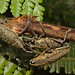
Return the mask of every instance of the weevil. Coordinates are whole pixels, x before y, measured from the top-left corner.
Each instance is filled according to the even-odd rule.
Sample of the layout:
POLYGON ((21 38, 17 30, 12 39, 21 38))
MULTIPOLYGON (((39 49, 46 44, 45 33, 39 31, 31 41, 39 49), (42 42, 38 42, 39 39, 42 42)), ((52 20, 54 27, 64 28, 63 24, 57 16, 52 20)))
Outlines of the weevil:
POLYGON ((63 40, 59 39, 51 38, 47 37, 38 39, 30 38, 26 38, 26 37, 24 38, 28 39, 27 44, 32 48, 33 48, 46 49, 52 47, 52 48, 61 47, 63 44, 63 40))
MULTIPOLYGON (((59 47, 63 45, 63 43, 62 40, 54 39, 54 38, 48 38, 47 36, 46 38, 41 38, 43 35, 47 34, 45 33, 43 26, 42 26, 42 23, 40 22, 41 27, 44 33, 44 34, 41 35, 41 37, 39 39, 38 38, 37 39, 35 37, 34 40, 32 40, 29 43, 27 43, 31 48, 42 48, 42 49, 45 49, 49 47, 49 48, 52 47, 53 48, 59 47)), ((31 32, 32 32, 32 34, 34 35, 34 32, 32 32, 32 28, 31 28, 31 20, 32 20, 32 16, 29 17, 28 16, 24 16, 25 19, 27 19, 28 23, 27 27, 23 29, 19 34, 23 33, 30 26, 31 32), (27 18, 28 17, 28 18, 27 18)), ((2 21, 4 23, 3 21, 2 21)), ((34 51, 34 50, 33 51, 34 51)))
MULTIPOLYGON (((43 36, 43 34, 41 35, 41 37, 39 38, 37 37, 37 39, 35 38, 33 40, 30 40, 27 38, 28 39, 27 45, 30 46, 31 48, 40 48, 40 49, 45 49, 51 46, 54 48, 54 47, 60 47, 62 44, 60 44, 60 42, 58 43, 58 40, 55 39, 55 40, 51 38, 46 37, 46 38, 41 38, 43 36), (53 43, 53 44, 52 44, 53 43)), ((28 26, 27 26, 28 27, 28 26, 31 26, 31 18, 33 19, 34 18, 35 19, 36 17, 35 18, 34 17, 31 17, 30 18, 28 16, 23 16, 25 19, 24 19, 25 20, 27 19, 28 22, 28 26), (28 17, 28 18, 27 17, 28 17)), ((5 24, 7 26, 8 26, 6 22, 7 20, 2 20, 2 19, 0 19, 1 24, 2 23, 5 24)), ((45 34, 44 28, 42 27, 42 23, 40 22, 40 24, 44 33, 45 34)), ((23 32, 23 29, 22 32, 18 33, 21 34, 23 32)), ((32 34, 35 35, 33 31, 32 34)), ((26 28, 24 29, 24 32, 26 28)), ((16 35, 18 36, 17 34, 16 35)), ((18 18, 19 19, 19 18, 18 18)), ((32 31, 32 30, 31 30, 32 31)), ((7 35, 7 34, 6 35, 7 35)), ((11 35, 10 35, 11 36, 11 35)), ((20 37, 21 38, 21 37, 20 37)), ((26 37, 25 38, 26 38, 26 37)), ((32 38, 31 38, 32 39, 32 38)), ((34 51, 34 50, 33 51, 34 51)))
POLYGON ((37 57, 30 60, 30 65, 37 66, 43 65, 54 62, 58 60, 68 53, 70 51, 70 47, 68 43, 66 42, 65 42, 67 35, 71 30, 71 29, 67 31, 65 35, 64 40, 60 41, 62 40, 53 39, 52 37, 53 40, 57 40, 56 41, 61 43, 63 45, 60 47, 55 48, 51 47, 53 48, 50 47, 45 50, 38 56, 37 57))
POLYGON ((55 48, 50 50, 48 48, 47 52, 44 53, 39 55, 39 56, 36 57, 30 60, 30 65, 37 66, 39 66, 47 64, 54 62, 58 60, 68 53, 70 51, 70 47, 68 43, 66 43, 66 45, 62 47, 55 48))
MULTIPOLYGON (((11 29, 9 29, 9 31, 10 33, 8 34, 5 31, 8 31, 5 29, 6 27, 5 26, 7 26, 8 27, 7 23, 6 23, 6 20, 2 20, 2 19, 0 19, 1 24, 4 24, 5 25, 4 27, 2 25, 1 29, 4 28, 4 30, 6 30, 3 32, 4 33, 4 36, 0 38, 3 38, 6 35, 7 37, 5 40, 3 39, 5 41, 8 43, 6 40, 6 39, 8 40, 8 38, 9 38, 8 35, 10 35, 11 36, 11 34, 14 35, 14 34, 11 33, 11 29), (5 28, 4 28, 5 27, 5 28), (6 34, 5 33, 6 33, 6 34)), ((30 22, 31 23, 31 19, 28 19, 28 25, 27 25, 27 28, 29 25, 31 26, 30 22)), ((31 49, 32 50, 32 52, 37 53, 39 54, 40 53, 31 49)), ((15 33, 17 37, 19 36, 16 33, 12 31, 13 33, 15 33)), ((9 41, 9 43, 13 43, 12 45, 15 43, 9 41)), ((35 19, 35 17, 31 17, 35 19)), ((11 41, 13 41, 10 37, 11 41)), ((20 47, 19 45, 16 45, 16 46, 19 46, 20 47)), ((19 38, 21 38, 22 41, 22 38, 20 37, 19 38)), ((25 43, 26 45, 29 45, 25 43)), ((20 33, 21 34, 23 31, 20 33)), ((21 47, 23 49, 23 47, 21 47)), ((26 28, 25 28, 26 29, 26 28)), ((3 30, 2 30, 3 31, 3 30)), ((14 42, 15 42, 15 41, 14 42)), ((22 44, 21 44, 22 45, 22 44)), ((15 45, 14 46, 15 46, 15 45)))
POLYGON ((31 51, 28 51, 24 48, 25 44, 22 38, 17 36, 19 35, 13 31, 9 28, 2 24, 0 24, 0 37, 3 41, 7 43, 20 49, 20 48, 27 52, 31 53, 31 51))
POLYGON ((67 31, 65 35, 64 40, 52 38, 47 37, 43 38, 36 38, 38 39, 25 37, 24 38, 28 39, 27 44, 32 48, 47 49, 48 48, 56 48, 61 47, 65 44, 63 43, 67 43, 65 41, 68 33, 72 30, 71 29, 67 31))

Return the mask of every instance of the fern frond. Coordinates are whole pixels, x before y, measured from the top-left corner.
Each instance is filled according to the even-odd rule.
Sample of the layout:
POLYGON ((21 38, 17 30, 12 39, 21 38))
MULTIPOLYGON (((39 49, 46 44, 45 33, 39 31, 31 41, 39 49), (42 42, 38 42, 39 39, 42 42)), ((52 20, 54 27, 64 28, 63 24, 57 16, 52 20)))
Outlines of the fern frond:
POLYGON ((26 0, 23 5, 22 9, 23 9, 21 13, 21 14, 26 15, 31 15, 29 14, 33 12, 33 10, 32 8, 34 8, 34 4, 29 0, 26 0))
POLYGON ((41 3, 44 1, 42 0, 30 0, 35 3, 37 3, 35 2, 41 3))
POLYGON ((31 75, 33 71, 31 70, 33 69, 26 71, 26 74, 24 75, 31 75))
POLYGON ((10 62, 7 63, 9 64, 5 67, 4 71, 4 75, 8 75, 6 74, 10 75, 13 71, 14 72, 17 67, 18 66, 10 62))
POLYGON ((12 62, 11 62, 7 60, 2 56, 0 56, 0 75, 2 74, 3 75, 31 75, 33 71, 31 70, 33 69, 27 70, 24 68, 19 67, 19 64, 17 65, 12 62))
POLYGON ((13 75, 23 75, 20 71, 16 70, 15 71, 13 75))
POLYGON ((11 0, 11 5, 10 6, 12 14, 16 17, 20 16, 21 11, 22 7, 21 9, 23 1, 24 0, 11 0))
POLYGON ((42 21, 43 20, 43 16, 42 18, 43 14, 43 11, 45 11, 45 8, 42 6, 38 4, 44 2, 41 0, 30 0, 33 1, 35 4, 35 8, 34 6, 33 15, 35 16, 39 16, 35 19, 38 21, 42 21))
POLYGON ((11 0, 0 0, 0 12, 1 14, 5 13, 8 8, 9 3, 7 3, 11 0))
POLYGON ((42 15, 43 17, 43 12, 41 11, 45 11, 44 7, 40 5, 36 5, 33 12, 34 17, 35 15, 39 17, 36 18, 37 21, 42 21, 43 19, 42 15))

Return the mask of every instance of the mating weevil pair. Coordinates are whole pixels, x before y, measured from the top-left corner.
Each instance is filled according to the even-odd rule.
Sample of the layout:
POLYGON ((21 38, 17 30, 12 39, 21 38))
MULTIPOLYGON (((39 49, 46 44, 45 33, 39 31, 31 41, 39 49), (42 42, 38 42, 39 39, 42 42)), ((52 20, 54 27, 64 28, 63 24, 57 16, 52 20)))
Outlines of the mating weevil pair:
MULTIPOLYGON (((6 42, 16 47, 21 48, 25 51, 28 52, 33 52, 37 54, 41 54, 35 58, 34 58, 30 60, 30 64, 36 66, 42 65, 52 62, 56 61, 62 57, 67 53, 69 52, 70 48, 71 47, 67 44, 67 46, 65 46, 66 43, 63 44, 63 41, 62 40, 58 40, 53 38, 46 38, 48 37, 44 38, 38 38, 40 39, 36 38, 38 39, 34 38, 35 39, 31 38, 32 39, 34 39, 30 41, 30 44, 28 43, 25 44, 29 46, 32 48, 37 48, 41 49, 39 48, 46 49, 41 53, 35 52, 34 50, 30 51, 28 51, 25 49, 24 48, 24 42, 21 37, 17 37, 19 36, 14 32, 8 28, 4 26, 4 28, 1 23, 1 27, 0 31, 1 35, 0 33, 1 37, 0 38, 6 42), (12 34, 12 38, 11 36, 12 34)), ((31 30, 31 31, 34 35, 34 33, 31 28, 31 20, 29 19, 27 27, 25 29, 24 28, 22 32, 20 32, 20 34, 28 28, 29 25, 31 30)), ((43 32, 44 30, 42 26, 43 32)))
MULTIPOLYGON (((48 38, 47 36, 46 38, 34 38, 34 39, 32 39, 32 40, 29 38, 31 41, 29 42, 29 45, 31 48, 39 48, 39 49, 45 49, 42 53, 40 53, 41 54, 36 57, 30 60, 30 65, 33 65, 33 66, 40 66, 40 65, 48 64, 48 63, 51 63, 58 60, 65 55, 70 51, 70 47, 69 44, 65 42, 67 35, 71 31, 71 29, 68 30, 65 35, 64 40, 60 40, 60 39, 48 38)), ((44 30, 43 27, 42 28, 43 29, 43 32, 46 32, 44 30)), ((31 24, 31 23, 30 23, 31 24)), ((41 26, 42 26, 42 25, 41 26)), ((34 32, 33 33, 34 33, 34 32)), ((26 37, 25 37, 26 38, 26 37)))
MULTIPOLYGON (((50 39, 48 38, 48 41, 50 40, 51 41, 52 40, 52 42, 49 43, 49 42, 47 42, 47 40, 45 40, 47 37, 44 39, 45 41, 43 42, 49 46, 44 45, 46 46, 45 48, 47 48, 41 54, 36 57, 30 60, 30 65, 33 65, 33 66, 41 66, 42 65, 48 64, 54 62, 58 60, 68 53, 70 51, 70 47, 68 43, 64 41, 66 40, 67 34, 72 30, 70 29, 66 33, 64 38, 64 40, 60 40, 60 39, 54 39, 54 38, 51 38, 50 39)), ((40 38, 43 39, 43 38, 40 38)), ((41 46, 42 44, 40 45, 41 46)), ((35 47, 35 46, 32 46, 35 47)), ((37 42, 38 43, 38 41, 37 42)), ((43 47, 44 48, 44 47, 43 47)))

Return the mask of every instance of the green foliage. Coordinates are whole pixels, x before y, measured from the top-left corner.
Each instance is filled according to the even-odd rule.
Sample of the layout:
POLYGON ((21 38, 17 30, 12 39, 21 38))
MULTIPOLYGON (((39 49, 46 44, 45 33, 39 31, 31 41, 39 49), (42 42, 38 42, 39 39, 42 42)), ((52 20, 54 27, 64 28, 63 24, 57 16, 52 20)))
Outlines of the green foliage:
POLYGON ((32 70, 28 70, 28 72, 27 70, 25 75, 31 75, 32 74, 32 70))
POLYGON ((11 0, 11 5, 10 6, 12 14, 16 17, 20 15, 21 11, 22 4, 23 0, 11 0))
POLYGON ((34 4, 29 0, 26 0, 23 5, 22 9, 23 9, 21 13, 22 14, 27 15, 31 15, 29 14, 33 12, 33 10, 32 8, 34 8, 34 4))
POLYGON ((35 16, 39 16, 35 19, 38 21, 42 21, 43 20, 43 16, 42 18, 43 14, 43 11, 45 11, 45 8, 42 6, 38 4, 44 2, 41 0, 30 0, 33 1, 35 4, 35 8, 34 6, 33 15, 35 16))
POLYGON ((0 56, 0 75, 2 74, 5 75, 31 75, 32 74, 32 70, 27 70, 27 72, 24 68, 18 67, 19 66, 15 64, 6 60, 4 57, 0 56))
POLYGON ((13 73, 11 72, 14 72, 17 67, 15 64, 8 62, 8 64, 5 68, 4 71, 4 75, 8 75, 9 73, 9 75, 13 73))
POLYGON ((9 3, 7 3, 11 0, 0 0, 0 12, 1 14, 5 13, 8 8, 9 3))
POLYGON ((37 3, 34 9, 33 14, 35 17, 36 15, 39 16, 35 19, 38 21, 44 20, 43 19, 42 15, 43 17, 43 12, 41 11, 45 11, 44 7, 40 5, 37 5, 37 3), (38 10, 37 11, 37 9, 38 9, 38 10))
POLYGON ((43 11, 45 11, 45 8, 42 6, 38 4, 43 2, 41 1, 43 0, 26 0, 23 5, 22 9, 23 9, 21 13, 21 14, 28 15, 32 14, 34 16, 39 16, 35 19, 38 21, 42 21, 43 19, 42 15, 43 17, 43 11), (34 4, 35 4, 35 5, 34 6, 34 4))
POLYGON ((41 3, 44 1, 42 0, 30 0, 33 1, 34 3, 38 3, 36 2, 41 3))
MULTIPOLYGON (((40 3, 44 2, 41 0, 24 0, 26 1, 22 0, 11 0, 11 3, 10 7, 12 15, 15 17, 17 17, 21 15, 21 14, 24 15, 28 15, 32 14, 33 15, 38 16, 37 19, 38 21, 42 21, 43 19, 42 15, 43 17, 43 11, 45 10, 44 7, 39 4, 40 3)), ((5 13, 8 8, 9 3, 8 5, 8 3, 10 0, 1 0, 0 3, 0 12, 1 14, 5 13)))
POLYGON ((0 71, 2 68, 3 70, 6 64, 7 66, 7 60, 6 60, 2 57, 0 57, 0 71))
POLYGON ((20 71, 16 70, 15 71, 13 75, 23 75, 20 71))

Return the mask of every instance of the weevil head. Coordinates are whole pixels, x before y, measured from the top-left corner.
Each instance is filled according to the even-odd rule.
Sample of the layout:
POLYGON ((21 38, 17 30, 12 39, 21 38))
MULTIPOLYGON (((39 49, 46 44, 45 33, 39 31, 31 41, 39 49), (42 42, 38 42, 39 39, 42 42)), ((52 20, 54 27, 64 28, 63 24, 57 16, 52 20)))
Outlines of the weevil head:
POLYGON ((43 57, 39 58, 41 57, 37 57, 30 60, 30 65, 35 66, 40 66, 46 64, 47 64, 47 63, 46 59, 42 58, 43 57))

